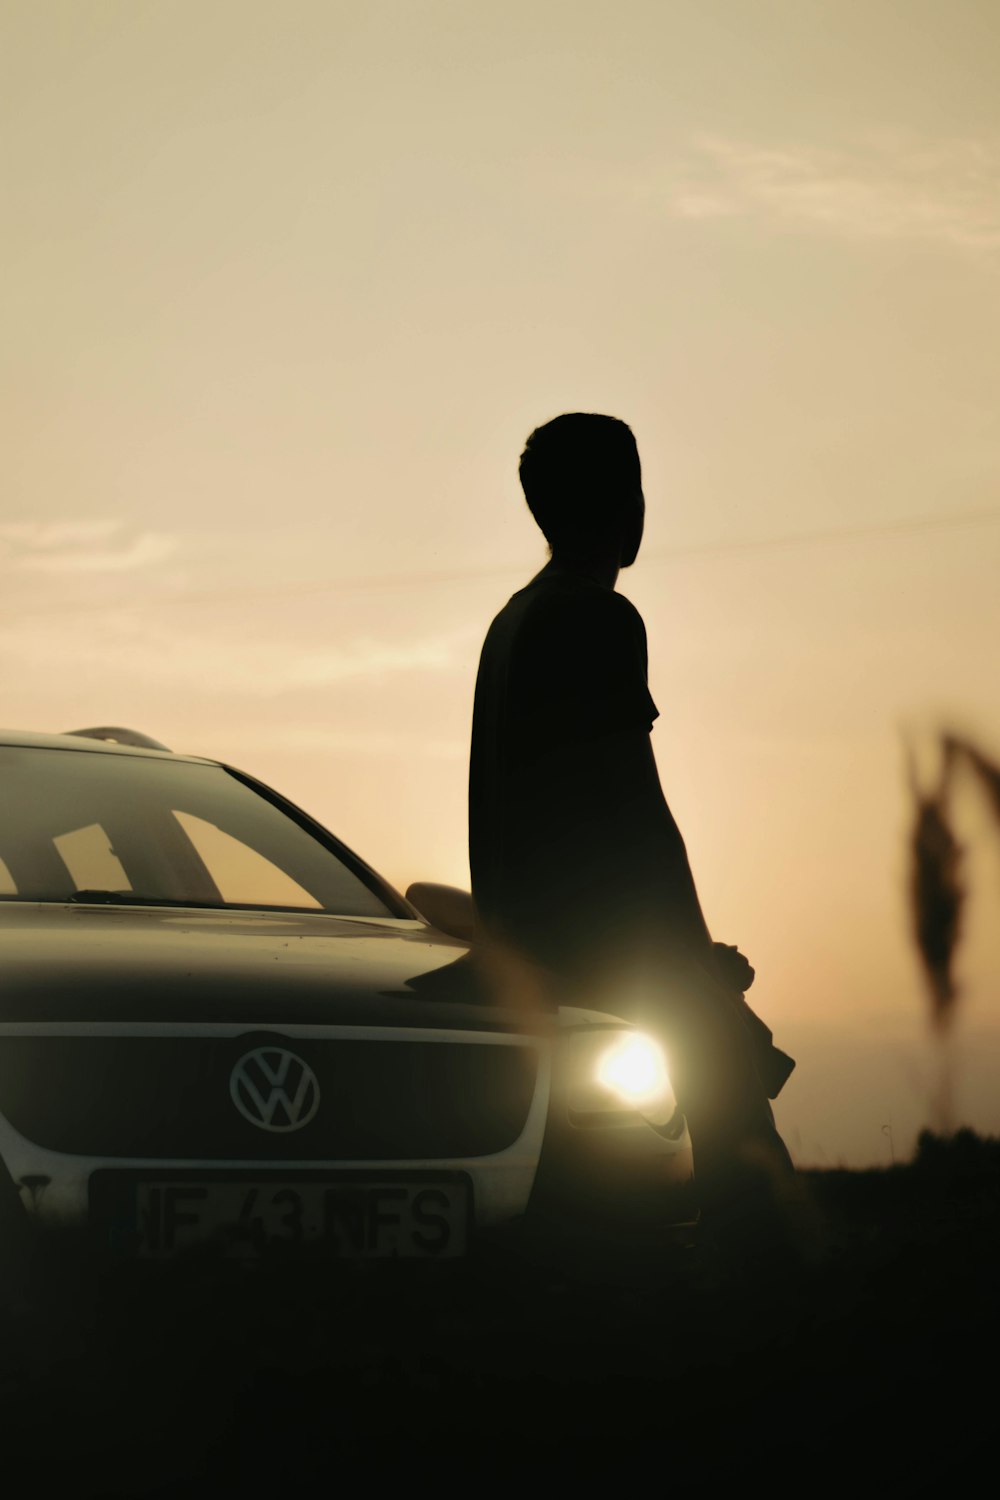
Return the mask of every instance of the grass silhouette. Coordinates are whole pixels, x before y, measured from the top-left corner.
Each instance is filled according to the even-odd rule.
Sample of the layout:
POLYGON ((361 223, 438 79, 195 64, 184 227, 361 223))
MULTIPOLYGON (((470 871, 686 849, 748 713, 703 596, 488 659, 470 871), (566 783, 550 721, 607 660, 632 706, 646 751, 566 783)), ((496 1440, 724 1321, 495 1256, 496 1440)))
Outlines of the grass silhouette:
POLYGON ((954 966, 962 932, 962 920, 968 893, 965 877, 965 851, 955 831, 953 807, 955 792, 962 777, 970 777, 985 793, 987 804, 1000 830, 1000 767, 980 748, 964 737, 947 731, 941 735, 940 768, 936 783, 928 791, 919 785, 912 752, 909 759, 909 781, 914 804, 914 821, 910 841, 910 908, 913 937, 929 994, 931 1026, 939 1052, 939 1082, 933 1112, 936 1129, 946 1136, 954 1131, 954 1084, 951 1044, 961 993, 954 966))

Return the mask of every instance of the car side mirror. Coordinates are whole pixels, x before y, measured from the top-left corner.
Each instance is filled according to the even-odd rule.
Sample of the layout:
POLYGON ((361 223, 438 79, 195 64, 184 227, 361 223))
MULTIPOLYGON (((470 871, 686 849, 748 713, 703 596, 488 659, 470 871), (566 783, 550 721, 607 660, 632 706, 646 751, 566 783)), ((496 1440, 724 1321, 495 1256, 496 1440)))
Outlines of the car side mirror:
POLYGON ((452 886, 427 882, 417 882, 410 885, 405 892, 406 899, 431 926, 446 934, 471 943, 476 935, 476 915, 474 902, 470 893, 452 886))

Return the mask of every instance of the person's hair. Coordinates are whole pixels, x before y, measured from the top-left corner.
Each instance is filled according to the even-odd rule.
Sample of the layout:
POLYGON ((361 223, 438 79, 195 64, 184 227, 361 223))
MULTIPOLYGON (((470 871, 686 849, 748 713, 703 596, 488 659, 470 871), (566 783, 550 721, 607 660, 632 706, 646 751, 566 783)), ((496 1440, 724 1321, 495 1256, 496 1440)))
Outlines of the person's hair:
POLYGON ((529 509, 552 549, 589 552, 617 534, 636 490, 641 487, 641 471, 636 441, 627 423, 613 417, 590 413, 564 413, 531 432, 520 460, 519 477, 529 509))

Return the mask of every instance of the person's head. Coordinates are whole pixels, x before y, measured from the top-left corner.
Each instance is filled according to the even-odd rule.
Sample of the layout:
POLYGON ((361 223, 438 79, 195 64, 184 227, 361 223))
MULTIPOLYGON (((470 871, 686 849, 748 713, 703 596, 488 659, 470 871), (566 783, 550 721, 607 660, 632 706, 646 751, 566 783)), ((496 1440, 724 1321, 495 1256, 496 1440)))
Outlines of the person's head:
POLYGON ((635 561, 642 535, 644 510, 640 462, 635 439, 628 425, 613 417, 590 413, 570 413, 559 416, 530 433, 519 466, 520 481, 531 513, 545 536, 554 555, 584 559, 613 557, 623 568, 635 561))

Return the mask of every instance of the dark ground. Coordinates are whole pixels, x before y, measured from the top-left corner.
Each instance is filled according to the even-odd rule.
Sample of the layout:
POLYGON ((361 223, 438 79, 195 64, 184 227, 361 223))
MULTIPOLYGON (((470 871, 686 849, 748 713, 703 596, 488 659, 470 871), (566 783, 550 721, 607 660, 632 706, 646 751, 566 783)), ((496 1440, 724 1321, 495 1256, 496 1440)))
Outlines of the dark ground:
POLYGON ((502 1471, 528 1487, 581 1488, 591 1476, 617 1475, 616 1490, 667 1490, 679 1484, 752 1485, 782 1492, 852 1487, 898 1493, 952 1488, 985 1465, 988 1484, 997 1450, 997 1335, 1000 1330, 1000 1144, 961 1134, 949 1143, 926 1138, 913 1165, 871 1172, 827 1171, 803 1174, 823 1235, 823 1258, 803 1271, 736 1284, 721 1274, 689 1231, 612 1237, 592 1229, 560 1247, 540 1232, 500 1240, 465 1263, 221 1266, 208 1260, 158 1267, 101 1268, 61 1245, 36 1256, 32 1306, 0 1326, 0 1387, 5 1493, 39 1495, 333 1494, 363 1482, 365 1494, 401 1479, 409 1491, 489 1488, 502 1471))

